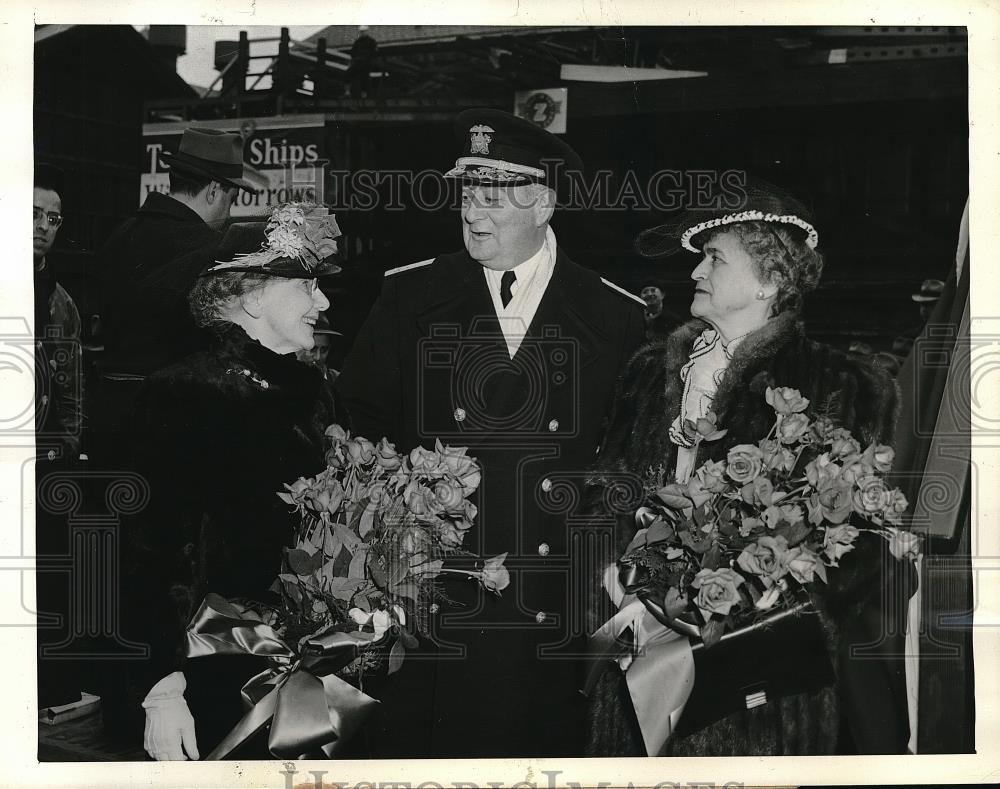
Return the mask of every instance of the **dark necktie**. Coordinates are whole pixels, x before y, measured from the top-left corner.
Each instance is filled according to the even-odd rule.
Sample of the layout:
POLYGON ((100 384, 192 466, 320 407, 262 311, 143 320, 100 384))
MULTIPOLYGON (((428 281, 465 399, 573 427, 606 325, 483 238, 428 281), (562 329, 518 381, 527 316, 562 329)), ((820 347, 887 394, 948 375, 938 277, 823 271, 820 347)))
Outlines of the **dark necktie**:
POLYGON ((507 307, 512 298, 512 294, 511 290, 512 286, 516 280, 516 276, 512 269, 504 272, 501 278, 501 285, 500 294, 503 307, 507 307))

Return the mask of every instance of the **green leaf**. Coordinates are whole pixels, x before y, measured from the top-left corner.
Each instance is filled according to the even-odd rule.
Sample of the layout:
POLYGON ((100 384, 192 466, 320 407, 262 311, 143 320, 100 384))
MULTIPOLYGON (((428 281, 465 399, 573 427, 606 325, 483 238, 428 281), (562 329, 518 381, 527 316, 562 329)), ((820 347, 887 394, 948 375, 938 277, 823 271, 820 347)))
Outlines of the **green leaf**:
POLYGON ((416 649, 419 647, 419 643, 416 637, 409 631, 404 628, 400 627, 399 632, 399 637, 404 646, 409 649, 416 649))
POLYGON ((700 507, 696 507, 693 512, 692 519, 699 528, 707 522, 708 516, 704 508, 700 507))
POLYGON ((790 524, 786 521, 782 521, 779 526, 772 530, 775 536, 781 535, 785 537, 788 543, 789 547, 795 547, 806 539, 812 531, 811 527, 803 522, 799 522, 795 524, 790 524))
POLYGON ((389 584, 393 586, 403 581, 407 576, 410 569, 408 564, 398 560, 391 569, 389 577, 389 584))
POLYGON ((342 541, 344 545, 353 555, 364 543, 351 528, 338 523, 334 525, 334 531, 336 536, 342 541))
POLYGON ((715 541, 705 553, 701 563, 702 568, 712 570, 718 569, 721 553, 719 544, 715 541))
POLYGON ((277 492, 276 495, 283 501, 287 504, 291 504, 294 505, 295 503, 291 495, 287 493, 283 492, 277 492))
POLYGON ((647 544, 672 540, 675 536, 675 531, 662 519, 657 519, 649 528, 645 536, 647 544))
POLYGON ((365 583, 364 579, 342 578, 333 578, 326 589, 334 598, 346 601, 350 601, 355 592, 365 583))
POLYGON ((711 535, 707 535, 702 538, 695 537, 695 532, 688 530, 678 532, 678 537, 684 546, 699 554, 704 554, 712 547, 714 540, 711 535))
POLYGON ((366 613, 372 613, 372 607, 368 596, 364 594, 355 595, 354 602, 358 608, 366 613))
POLYGON ((353 556, 350 563, 348 573, 349 577, 364 579, 368 553, 367 549, 359 549, 353 556))
POLYGON ((359 530, 361 520, 365 512, 370 501, 370 499, 366 497, 358 502, 349 520, 349 529, 356 534, 359 530))
POLYGON ((416 584, 412 583, 404 583, 393 586, 391 591, 398 596, 409 598, 415 603, 418 601, 419 590, 416 584))
POLYGON ((710 648, 720 640, 723 634, 725 625, 724 621, 713 618, 710 618, 700 629, 701 638, 706 648, 710 648))
POLYGON ((377 508, 370 506, 364 509, 358 524, 358 534, 363 538, 367 536, 372 530, 377 509, 377 508))
POLYGON ((435 576, 440 573, 444 563, 442 559, 433 561, 427 562, 412 568, 412 571, 415 576, 428 575, 435 576))
POLYGON ((323 553, 318 551, 311 555, 305 551, 300 549, 293 549, 287 552, 287 557, 289 568, 297 575, 310 575, 322 566, 324 559, 323 553))
POLYGON ((401 668, 406 652, 401 640, 396 640, 393 645, 390 651, 388 663, 388 670, 387 672, 390 676, 401 668))
POLYGON ((388 579, 378 560, 378 556, 373 552, 368 552, 366 560, 369 574, 377 587, 385 589, 388 584, 388 579))

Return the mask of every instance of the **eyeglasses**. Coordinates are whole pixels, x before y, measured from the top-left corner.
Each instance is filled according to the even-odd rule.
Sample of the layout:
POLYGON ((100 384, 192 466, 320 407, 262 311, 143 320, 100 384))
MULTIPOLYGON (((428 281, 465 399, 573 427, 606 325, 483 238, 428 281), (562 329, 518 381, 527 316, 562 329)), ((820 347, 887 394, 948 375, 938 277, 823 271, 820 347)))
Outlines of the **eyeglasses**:
POLYGON ((44 215, 49 226, 55 228, 59 227, 63 221, 63 216, 57 212, 44 212, 40 207, 34 206, 33 209, 33 217, 35 222, 38 222, 44 215))

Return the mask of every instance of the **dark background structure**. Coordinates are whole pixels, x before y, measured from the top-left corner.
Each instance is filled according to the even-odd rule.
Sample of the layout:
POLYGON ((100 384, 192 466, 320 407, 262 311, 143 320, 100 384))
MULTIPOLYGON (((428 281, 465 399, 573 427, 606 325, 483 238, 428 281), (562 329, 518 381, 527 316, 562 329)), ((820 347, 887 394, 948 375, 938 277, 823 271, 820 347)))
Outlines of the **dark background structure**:
MULTIPOLYGON (((629 172, 642 184, 657 170, 743 170, 779 184, 803 200, 815 214, 827 267, 821 287, 807 299, 805 315, 811 335, 844 348, 857 341, 888 351, 895 337, 912 332, 921 319, 910 297, 926 278, 945 279, 953 267, 958 228, 969 187, 968 60, 964 27, 545 27, 384 26, 368 29, 375 51, 356 46, 362 32, 357 26, 332 26, 299 43, 282 33, 275 54, 262 55, 253 29, 216 47, 217 80, 212 86, 190 87, 176 73, 176 58, 187 48, 184 27, 151 27, 144 36, 129 26, 48 25, 35 29, 35 156, 68 172, 63 226, 51 261, 84 315, 86 357, 94 368, 100 363, 100 339, 88 317, 102 312, 98 250, 115 225, 137 209, 143 123, 321 113, 325 116, 325 148, 333 171, 446 170, 457 155, 450 120, 470 105, 512 110, 518 90, 567 87, 567 141, 578 150, 590 171, 611 170, 613 195, 629 172), (643 81, 601 82, 564 79, 565 65, 706 72, 705 76, 643 81)), ((462 247, 457 210, 390 210, 341 211, 343 272, 334 284, 331 318, 346 350, 380 289, 383 271, 462 247)), ((576 260, 634 293, 651 283, 663 288, 667 310, 687 315, 693 254, 653 262, 638 257, 631 244, 638 232, 669 217, 656 210, 624 206, 620 210, 561 212, 552 223, 561 244, 576 260)), ((964 752, 972 750, 971 681, 958 669, 941 674, 942 692, 962 700, 950 714, 921 722, 927 751, 964 752)))

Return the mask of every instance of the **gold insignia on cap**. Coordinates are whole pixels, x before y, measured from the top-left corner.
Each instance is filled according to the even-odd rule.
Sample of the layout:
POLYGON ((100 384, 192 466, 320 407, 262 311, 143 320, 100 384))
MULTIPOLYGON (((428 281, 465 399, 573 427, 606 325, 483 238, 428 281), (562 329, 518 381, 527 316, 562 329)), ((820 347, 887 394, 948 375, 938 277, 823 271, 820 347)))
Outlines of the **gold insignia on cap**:
POLYGON ((476 154, 489 155, 489 150, 488 146, 492 139, 491 134, 494 133, 494 129, 485 125, 476 125, 470 128, 471 147, 470 154, 476 154))

